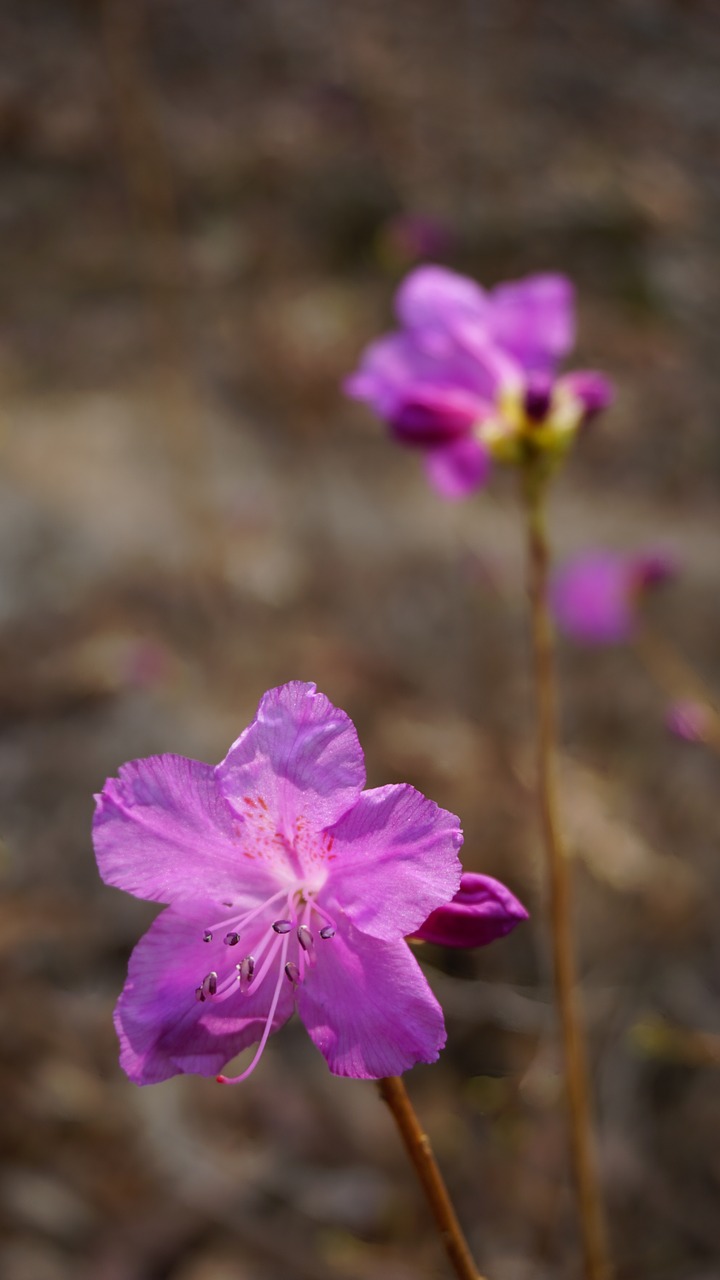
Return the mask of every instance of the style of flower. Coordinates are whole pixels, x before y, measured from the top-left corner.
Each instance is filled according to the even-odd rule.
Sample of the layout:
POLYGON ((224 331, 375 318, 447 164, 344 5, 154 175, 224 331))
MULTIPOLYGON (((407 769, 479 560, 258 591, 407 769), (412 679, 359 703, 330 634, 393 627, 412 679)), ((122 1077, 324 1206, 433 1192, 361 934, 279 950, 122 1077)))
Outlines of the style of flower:
POLYGON ((344 389, 351 397, 368 403, 387 424, 395 440, 424 452, 426 472, 433 487, 445 498, 460 499, 484 485, 493 459, 518 465, 530 451, 561 457, 580 427, 609 403, 613 392, 602 374, 584 370, 558 377, 557 366, 573 347, 575 332, 573 285, 564 275, 536 274, 484 291, 476 282, 440 266, 421 266, 408 275, 396 295, 396 312, 402 328, 373 342, 365 351, 358 370, 345 381, 344 389))
MULTIPOLYGON (((293 682, 264 694, 255 717, 217 768, 172 754, 127 763, 99 794, 93 834, 102 879, 141 898, 169 904, 136 947, 115 1016, 124 1070, 138 1084, 154 1083, 183 1072, 214 1075, 237 1053, 257 1043, 252 1063, 232 1082, 245 1079, 255 1067, 271 1034, 283 1025, 295 1008, 334 1074, 374 1079, 403 1072, 416 1063, 435 1061, 446 1039, 442 1012, 405 938, 422 930, 461 888, 460 821, 406 784, 365 790, 364 758, 352 720, 309 683, 293 682)), ((524 912, 510 901, 508 919, 499 914, 482 941, 506 932, 524 912)), ((472 915, 472 901, 460 913, 472 915)))
POLYGON ((607 644, 620 643, 631 639, 637 624, 639 608, 649 591, 668 580, 676 571, 672 558, 662 553, 650 552, 630 555, 606 550, 595 550, 581 554, 566 563, 554 574, 550 593, 551 607, 556 621, 561 630, 571 638, 590 644, 607 644))

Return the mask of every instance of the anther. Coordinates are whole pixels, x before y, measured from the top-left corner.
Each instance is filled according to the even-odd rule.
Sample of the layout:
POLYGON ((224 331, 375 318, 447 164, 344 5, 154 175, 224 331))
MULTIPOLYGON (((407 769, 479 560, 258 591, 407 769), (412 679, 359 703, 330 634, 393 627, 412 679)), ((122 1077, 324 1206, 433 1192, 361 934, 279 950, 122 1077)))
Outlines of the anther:
POLYGON ((195 997, 198 1002, 205 1002, 206 998, 202 984, 195 989, 195 997))
POLYGON ((300 925, 297 930, 297 935, 299 943, 306 952, 311 950, 314 941, 312 931, 305 925, 300 925))
POLYGON ((205 995, 215 996, 217 990, 217 972, 211 971, 203 980, 202 989, 205 995))
POLYGON ((237 932, 231 931, 226 934, 224 938, 224 943, 229 946, 235 946, 239 941, 240 936, 237 932))
POLYGON ((287 962, 285 966, 285 974, 289 981, 294 984, 298 983, 300 975, 297 966, 292 962, 287 962))
POLYGON ((336 931, 333 926, 328 925, 323 927, 320 931, 320 937, 325 940, 330 939, 335 936, 336 931))
POLYGON ((273 923, 272 927, 275 932, 279 934, 287 934, 292 928, 292 922, 288 920, 278 920, 273 923))
POLYGON ((252 980, 255 969, 255 959, 251 954, 244 958, 239 966, 238 965, 241 980, 245 980, 249 984, 252 980))
POLYGON ((203 942, 208 943, 213 940, 213 936, 212 932, 208 930, 204 933, 203 938, 203 942))

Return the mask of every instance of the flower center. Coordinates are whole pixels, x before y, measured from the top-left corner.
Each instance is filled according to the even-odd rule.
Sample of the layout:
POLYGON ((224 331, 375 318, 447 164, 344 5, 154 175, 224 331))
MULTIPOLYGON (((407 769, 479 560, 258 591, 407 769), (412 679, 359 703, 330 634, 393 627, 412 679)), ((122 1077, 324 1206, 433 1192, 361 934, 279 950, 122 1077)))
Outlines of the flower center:
POLYGON ((235 1078, 217 1076, 221 1083, 237 1083, 249 1076, 259 1061, 269 1037, 284 981, 288 981, 294 987, 303 982, 307 971, 316 963, 316 940, 329 941, 336 933, 336 921, 317 903, 314 892, 302 885, 289 889, 283 888, 255 908, 228 917, 208 926, 203 933, 203 941, 213 943, 221 933, 223 945, 229 950, 241 946, 244 935, 253 934, 252 950, 233 952, 241 957, 221 978, 217 970, 209 971, 195 990, 195 998, 199 1003, 224 1001, 233 996, 255 994, 274 976, 275 981, 263 1032, 255 1054, 248 1068, 235 1078), (259 923, 264 915, 266 924, 259 923))

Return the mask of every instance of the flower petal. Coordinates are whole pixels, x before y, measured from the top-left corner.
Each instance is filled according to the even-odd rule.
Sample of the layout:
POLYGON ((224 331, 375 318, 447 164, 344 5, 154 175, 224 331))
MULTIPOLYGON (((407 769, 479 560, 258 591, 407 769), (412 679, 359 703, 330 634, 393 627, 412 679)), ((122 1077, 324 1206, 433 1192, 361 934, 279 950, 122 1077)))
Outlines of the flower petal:
POLYGON ((464 438, 446 446, 438 447, 428 451, 425 457, 425 469, 428 480, 439 495, 449 500, 455 501, 465 498, 483 486, 488 478, 491 467, 490 456, 486 448, 473 438, 464 438))
POLYGON ((327 888, 330 910, 342 910, 363 933, 392 942, 411 933, 421 925, 433 909, 449 901, 460 885, 461 867, 457 851, 463 844, 459 818, 439 807, 409 785, 399 783, 364 792, 354 807, 327 833, 332 837, 333 869, 327 888))
POLYGON ((493 340, 516 357, 526 369, 551 368, 572 349, 575 338, 574 289, 568 277, 552 274, 538 274, 497 286, 490 293, 491 320, 490 325, 493 340))
POLYGON ((261 803, 286 839, 296 839, 298 818, 307 819, 317 830, 331 825, 355 802, 365 783, 364 757, 354 725, 346 713, 336 707, 310 683, 295 681, 269 691, 261 699, 255 719, 236 741, 215 772, 221 791, 236 812, 247 813, 247 804, 261 803))
POLYGON ((408 333, 391 333, 370 344, 362 356, 359 369, 342 384, 345 392, 353 398, 367 402, 381 418, 390 419, 402 401, 424 391, 434 395, 460 394, 465 392, 481 401, 492 398, 498 378, 495 365, 483 346, 479 357, 462 348, 445 335, 436 334, 432 342, 418 340, 416 335, 408 333))
POLYGON ((632 591, 632 572, 626 557, 610 552, 598 551, 582 554, 565 563, 554 575, 551 585, 551 605, 558 624, 565 633, 575 639, 589 643, 616 643, 629 639, 634 625, 634 613, 632 591))
POLYGON ((474 947, 483 946, 507 934, 528 917, 528 912, 505 885, 491 877, 473 873, 463 873, 461 886, 451 902, 435 910, 413 936, 420 940, 448 947, 474 947))
POLYGON ((412 329, 443 329, 452 331, 458 323, 476 322, 481 325, 485 324, 488 309, 487 298, 482 288, 474 281, 448 269, 434 265, 424 265, 409 273, 398 290, 395 303, 396 313, 402 323, 412 329))
POLYGON ((447 387, 420 387, 407 394, 395 407, 389 417, 389 422, 393 435, 400 443, 423 447, 437 447, 466 436, 485 407, 478 400, 477 396, 461 388, 447 387))
POLYGON ((105 882, 146 899, 165 902, 217 893, 220 899, 229 891, 235 900, 238 896, 238 877, 242 885, 246 868, 241 869, 242 845, 238 820, 220 793, 212 766, 180 756, 164 755, 129 762, 120 769, 118 778, 109 778, 97 800, 92 832, 100 874, 105 882))
POLYGON ((389 943, 369 938, 345 921, 333 939, 318 945, 318 961, 297 990, 298 1012, 316 1046, 323 1054, 335 1075, 371 1079, 400 1074, 420 1062, 435 1062, 446 1040, 443 1013, 406 942, 389 943))
POLYGON ((590 370, 579 370, 563 376, 558 382, 558 386, 566 389, 582 405, 583 413, 583 422, 587 422, 611 404, 614 397, 614 389, 610 380, 604 375, 598 372, 590 370))
POLYGON ((393 410, 399 398, 404 395, 408 386, 413 386, 422 375, 427 362, 404 334, 393 333, 384 336, 371 343, 363 353, 359 368, 343 382, 343 388, 346 394, 353 398, 369 403, 380 417, 387 417, 393 410))
MULTIPOLYGON (((133 951, 129 965, 128 978, 115 1010, 115 1025, 121 1044, 121 1066, 136 1084, 152 1084, 186 1072, 214 1077, 235 1054, 260 1040, 275 988, 270 974, 256 992, 238 993, 225 1000, 197 1002, 194 991, 208 972, 215 968, 222 982, 223 964, 228 972, 234 965, 235 953, 230 960, 221 941, 208 945, 202 941, 203 930, 219 906, 208 901, 198 903, 190 914, 170 908, 162 912, 133 951)), ((273 1022, 273 1031, 278 1030, 293 1012, 293 990, 286 983, 273 1022)))

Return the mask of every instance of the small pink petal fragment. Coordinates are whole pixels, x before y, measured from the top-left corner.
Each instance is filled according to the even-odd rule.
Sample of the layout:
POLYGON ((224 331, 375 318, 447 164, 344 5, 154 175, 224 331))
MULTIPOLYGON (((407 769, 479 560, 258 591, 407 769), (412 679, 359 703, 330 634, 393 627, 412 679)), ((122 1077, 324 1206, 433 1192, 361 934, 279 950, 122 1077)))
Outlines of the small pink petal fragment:
POLYGON ((491 466, 490 457, 486 449, 472 438, 466 438, 449 445, 427 451, 425 461, 426 474, 432 486, 440 496, 453 501, 461 500, 483 486, 489 476, 491 466))
POLYGON ((667 728, 675 736, 687 742, 694 743, 702 743, 708 741, 714 717, 712 711, 707 705, 691 700, 682 700, 671 706, 667 712, 666 721, 667 728))

